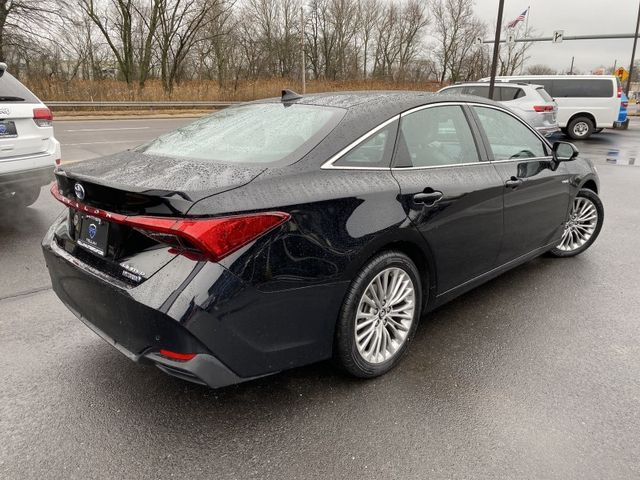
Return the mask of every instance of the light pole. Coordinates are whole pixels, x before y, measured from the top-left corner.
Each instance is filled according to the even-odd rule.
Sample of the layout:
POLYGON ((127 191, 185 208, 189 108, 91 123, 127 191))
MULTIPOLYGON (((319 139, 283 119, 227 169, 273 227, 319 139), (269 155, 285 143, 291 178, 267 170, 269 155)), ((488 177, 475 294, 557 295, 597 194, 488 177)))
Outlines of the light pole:
POLYGON ((499 52, 500 38, 504 4, 504 0, 499 0, 498 15, 496 28, 494 45, 492 62, 491 71, 491 75, 489 89, 489 98, 493 99, 494 88, 495 84, 495 79, 497 68, 498 56, 499 52))
POLYGON ((629 75, 627 79, 626 88, 626 95, 628 96, 629 94, 631 79, 633 72, 637 42, 640 24, 640 0, 639 2, 638 9, 638 13, 636 25, 635 34, 632 50, 631 61, 629 69, 629 75))

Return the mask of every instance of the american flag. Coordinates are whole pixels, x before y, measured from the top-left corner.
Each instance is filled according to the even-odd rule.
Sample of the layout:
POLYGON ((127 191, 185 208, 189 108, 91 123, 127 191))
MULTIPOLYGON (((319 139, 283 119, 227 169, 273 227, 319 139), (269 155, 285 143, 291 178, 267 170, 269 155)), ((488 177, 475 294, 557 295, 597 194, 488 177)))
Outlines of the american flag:
POLYGON ((528 12, 529 8, 528 8, 520 14, 517 18, 512 21, 508 23, 507 27, 509 28, 513 28, 520 22, 524 20, 528 12))

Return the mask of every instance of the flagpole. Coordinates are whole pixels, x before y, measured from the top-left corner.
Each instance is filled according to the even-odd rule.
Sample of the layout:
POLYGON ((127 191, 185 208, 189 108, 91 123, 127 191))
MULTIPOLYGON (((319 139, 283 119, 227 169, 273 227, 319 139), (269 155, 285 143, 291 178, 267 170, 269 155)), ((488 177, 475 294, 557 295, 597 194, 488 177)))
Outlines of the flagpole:
MULTIPOLYGON (((530 6, 528 6, 527 10, 526 19, 524 36, 526 37, 528 35, 527 30, 528 32, 528 27, 530 12, 530 6)), ((524 65, 524 60, 525 62, 524 56, 524 52, 521 66, 520 75, 523 75, 524 65)))

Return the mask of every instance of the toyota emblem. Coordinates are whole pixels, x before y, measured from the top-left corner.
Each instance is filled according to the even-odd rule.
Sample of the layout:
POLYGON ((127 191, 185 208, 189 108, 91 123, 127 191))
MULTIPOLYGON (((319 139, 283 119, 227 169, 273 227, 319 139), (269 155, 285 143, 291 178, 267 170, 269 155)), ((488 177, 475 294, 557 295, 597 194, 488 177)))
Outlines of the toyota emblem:
POLYGON ((76 196, 78 200, 84 200, 85 196, 85 190, 83 186, 79 183, 76 183, 74 187, 75 196, 76 196))

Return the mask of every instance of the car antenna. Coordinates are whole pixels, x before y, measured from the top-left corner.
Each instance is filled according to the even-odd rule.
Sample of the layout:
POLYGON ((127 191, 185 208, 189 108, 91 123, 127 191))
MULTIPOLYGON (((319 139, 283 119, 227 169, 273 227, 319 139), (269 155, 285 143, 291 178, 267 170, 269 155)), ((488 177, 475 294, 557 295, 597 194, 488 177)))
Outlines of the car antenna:
POLYGON ((283 103, 290 102, 304 98, 299 94, 291 90, 287 89, 283 89, 281 95, 281 100, 283 103))

